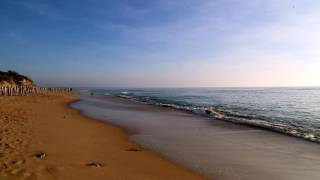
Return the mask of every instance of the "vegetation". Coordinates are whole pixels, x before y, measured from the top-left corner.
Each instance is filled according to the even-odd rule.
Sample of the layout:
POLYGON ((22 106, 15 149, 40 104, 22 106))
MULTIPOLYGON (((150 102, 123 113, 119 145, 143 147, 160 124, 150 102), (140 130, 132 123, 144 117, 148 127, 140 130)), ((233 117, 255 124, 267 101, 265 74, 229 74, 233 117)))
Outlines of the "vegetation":
POLYGON ((2 71, 0 71, 0 83, 8 83, 14 85, 32 85, 33 83, 33 81, 29 78, 26 76, 20 74, 14 71, 10 70, 6 72, 2 71))

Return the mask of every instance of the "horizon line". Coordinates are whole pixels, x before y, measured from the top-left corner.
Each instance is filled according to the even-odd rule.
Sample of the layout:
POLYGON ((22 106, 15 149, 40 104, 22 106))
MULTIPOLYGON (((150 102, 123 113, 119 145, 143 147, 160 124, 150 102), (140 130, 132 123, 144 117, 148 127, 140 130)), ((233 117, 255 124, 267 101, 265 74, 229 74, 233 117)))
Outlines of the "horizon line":
POLYGON ((206 88, 320 88, 320 85, 312 86, 296 85, 298 86, 204 86, 194 87, 190 86, 180 87, 120 87, 112 86, 114 87, 100 86, 71 86, 74 88, 88 88, 105 89, 144 89, 188 89, 195 88, 193 89, 199 88, 197 89, 206 88))

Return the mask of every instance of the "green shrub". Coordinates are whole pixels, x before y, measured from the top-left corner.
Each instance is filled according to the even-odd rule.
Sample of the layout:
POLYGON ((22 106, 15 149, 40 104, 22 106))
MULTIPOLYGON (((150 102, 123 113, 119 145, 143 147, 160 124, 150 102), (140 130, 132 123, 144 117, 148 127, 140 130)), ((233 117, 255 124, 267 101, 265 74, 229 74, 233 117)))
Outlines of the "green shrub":
POLYGON ((30 82, 33 83, 33 81, 29 78, 26 76, 20 74, 14 71, 10 70, 6 72, 2 71, 0 71, 0 82, 3 81, 9 82, 9 83, 13 82, 18 85, 21 85, 22 81, 25 80, 30 82))

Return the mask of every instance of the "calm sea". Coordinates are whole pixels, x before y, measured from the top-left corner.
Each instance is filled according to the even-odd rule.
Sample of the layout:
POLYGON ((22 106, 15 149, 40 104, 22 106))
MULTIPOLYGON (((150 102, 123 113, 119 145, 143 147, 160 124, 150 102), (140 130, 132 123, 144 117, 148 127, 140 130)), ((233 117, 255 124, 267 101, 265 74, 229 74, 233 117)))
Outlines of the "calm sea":
POLYGON ((271 130, 306 139, 315 142, 320 142, 320 88, 298 87, 300 88, 187 88, 165 89, 106 89, 94 90, 94 92, 101 93, 105 93, 114 95, 148 104, 163 106, 179 109, 216 119, 254 126, 271 130))

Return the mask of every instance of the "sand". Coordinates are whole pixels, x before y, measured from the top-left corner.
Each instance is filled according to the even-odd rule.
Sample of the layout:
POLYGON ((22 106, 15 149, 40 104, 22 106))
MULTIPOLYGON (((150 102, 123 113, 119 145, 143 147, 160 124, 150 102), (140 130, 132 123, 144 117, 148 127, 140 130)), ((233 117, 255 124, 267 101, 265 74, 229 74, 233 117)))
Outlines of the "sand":
POLYGON ((68 107, 69 103, 76 100, 76 95, 60 95, 17 97, 0 97, 0 179, 44 179, 48 180, 53 179, 74 179, 78 180, 85 179, 202 179, 204 178, 175 164, 163 158, 154 152, 144 149, 133 143, 128 141, 128 135, 124 130, 114 126, 82 116, 79 112, 68 107))
POLYGON ((81 100, 71 105, 74 107, 82 110, 82 114, 114 124, 116 124, 133 132, 129 139, 138 143, 149 149, 153 149, 170 159, 188 168, 214 178, 221 180, 298 180, 304 179, 311 180, 320 180, 320 151, 319 144, 310 142, 305 140, 266 130, 203 117, 195 114, 164 107, 153 106, 135 102, 131 100, 105 95, 96 95, 92 97, 85 93, 81 96, 81 100))

